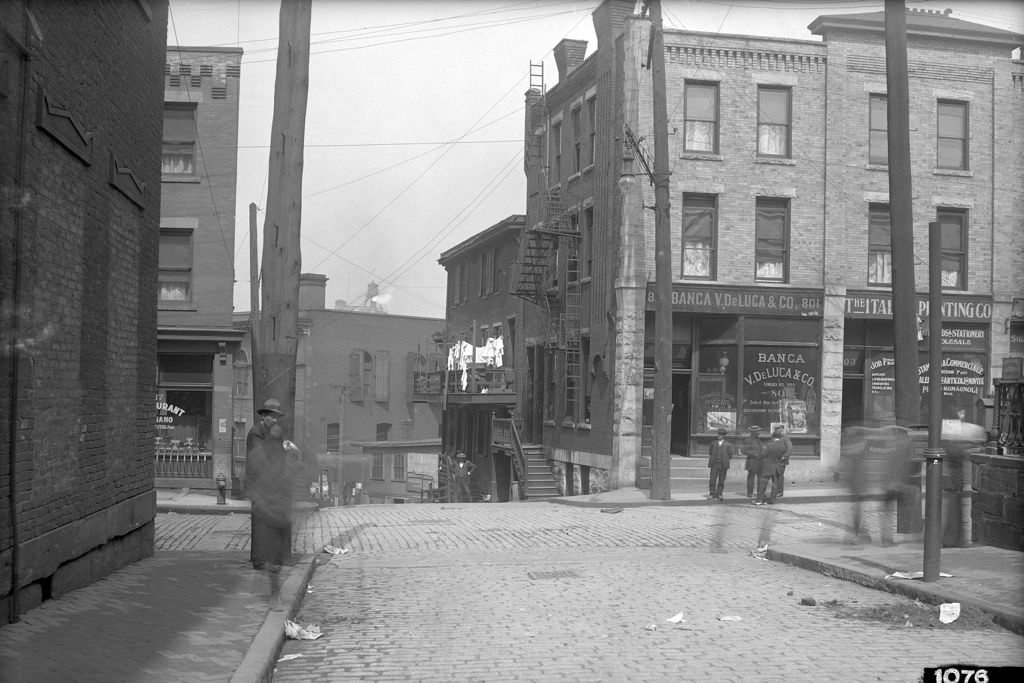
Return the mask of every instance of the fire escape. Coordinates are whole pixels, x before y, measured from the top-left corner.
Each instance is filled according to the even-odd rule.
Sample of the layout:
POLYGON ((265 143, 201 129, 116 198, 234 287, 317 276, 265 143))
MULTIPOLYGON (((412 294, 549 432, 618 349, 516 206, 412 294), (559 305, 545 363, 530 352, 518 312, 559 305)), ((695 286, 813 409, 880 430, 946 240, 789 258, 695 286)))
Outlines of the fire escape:
POLYGON ((540 307, 545 313, 548 324, 548 348, 564 353, 566 404, 576 406, 582 400, 581 313, 579 254, 580 231, 578 221, 566 212, 564 198, 558 188, 558 178, 550 179, 551 139, 550 111, 548 112, 543 63, 530 63, 529 116, 524 163, 531 191, 530 202, 535 211, 527 213, 532 224, 526 227, 520 245, 513 283, 513 294, 540 307))

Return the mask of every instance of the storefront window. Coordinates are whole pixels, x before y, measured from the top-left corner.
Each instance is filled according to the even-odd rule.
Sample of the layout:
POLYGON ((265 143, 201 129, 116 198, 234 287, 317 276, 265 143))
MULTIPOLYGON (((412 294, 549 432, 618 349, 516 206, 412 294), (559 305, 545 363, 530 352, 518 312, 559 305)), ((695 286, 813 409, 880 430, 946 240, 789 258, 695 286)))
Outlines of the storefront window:
POLYGON ((212 390, 168 390, 161 391, 157 399, 157 414, 158 444, 162 445, 200 451, 210 450, 212 413, 212 390))
POLYGON ((789 434, 818 433, 818 421, 819 353, 816 347, 789 347, 749 345, 744 348, 743 396, 741 421, 743 425, 757 424, 766 430, 777 424, 783 424, 789 434))

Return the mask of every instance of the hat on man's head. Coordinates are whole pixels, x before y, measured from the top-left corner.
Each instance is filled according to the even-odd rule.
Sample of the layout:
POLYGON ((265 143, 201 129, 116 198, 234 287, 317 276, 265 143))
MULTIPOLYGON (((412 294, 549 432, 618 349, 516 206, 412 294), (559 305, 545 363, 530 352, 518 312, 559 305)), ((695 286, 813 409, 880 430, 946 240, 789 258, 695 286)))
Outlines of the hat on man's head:
POLYGON ((717 433, 721 435, 724 435, 728 433, 728 429, 724 427, 720 427, 717 429, 717 433))
POLYGON ((774 433, 778 433, 780 434, 784 432, 784 426, 780 424, 773 426, 772 432, 774 433))
POLYGON ((461 451, 457 451, 455 455, 456 458, 463 458, 467 457, 466 454, 461 451))
POLYGON ((281 405, 279 401, 275 399, 267 399, 262 407, 256 411, 258 415, 272 414, 278 416, 284 416, 285 413, 281 411, 281 405))
POLYGON ((762 429, 758 426, 756 425, 752 425, 748 427, 748 431, 753 432, 760 432, 761 430, 762 429))

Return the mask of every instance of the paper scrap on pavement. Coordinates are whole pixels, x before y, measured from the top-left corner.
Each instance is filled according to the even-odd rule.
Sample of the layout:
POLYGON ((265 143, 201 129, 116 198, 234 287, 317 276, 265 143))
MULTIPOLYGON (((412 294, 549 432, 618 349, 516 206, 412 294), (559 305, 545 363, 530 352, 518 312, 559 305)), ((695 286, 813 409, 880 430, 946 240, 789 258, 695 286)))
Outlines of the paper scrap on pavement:
POLYGON ((347 554, 351 550, 347 548, 341 548, 328 544, 323 547, 323 552, 330 554, 335 555, 347 554))
MULTIPOLYGON (((923 571, 907 572, 902 572, 898 571, 885 575, 885 579, 897 578, 898 579, 923 579, 923 571)), ((951 574, 940 572, 938 576, 946 578, 952 578, 951 574)))
POLYGON ((311 625, 304 627, 290 620, 285 620, 285 633, 288 638, 299 640, 315 640, 322 636, 319 626, 311 624, 311 625))
POLYGON ((615 514, 623 512, 623 508, 619 507, 612 507, 610 508, 604 508, 600 509, 600 512, 610 514, 615 514))
POLYGON ((300 653, 291 654, 285 655, 279 658, 277 662, 283 662, 292 660, 300 657, 303 655, 300 653))
POLYGON ((680 612, 675 615, 665 620, 670 623, 675 623, 677 624, 685 621, 684 614, 683 612, 680 612))
POLYGON ((751 556, 757 559, 767 560, 767 556, 768 544, 762 544, 757 547, 757 549, 751 552, 751 556))
POLYGON ((657 626, 655 624, 651 624, 646 627, 645 626, 645 630, 650 631, 655 631, 657 630, 657 626))
POLYGON ((960 617, 960 603, 944 603, 940 605, 940 613, 939 618, 942 623, 946 624, 951 623, 960 617))
POLYGON ((742 620, 740 616, 721 616, 717 619, 720 621, 740 621, 742 620))

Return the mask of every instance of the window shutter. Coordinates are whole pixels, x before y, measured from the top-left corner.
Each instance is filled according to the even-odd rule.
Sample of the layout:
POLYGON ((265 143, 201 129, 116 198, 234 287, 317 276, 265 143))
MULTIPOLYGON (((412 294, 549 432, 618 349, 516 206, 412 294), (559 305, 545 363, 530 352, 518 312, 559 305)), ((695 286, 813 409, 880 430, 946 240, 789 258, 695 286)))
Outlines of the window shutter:
POLYGON ((355 351, 349 354, 349 398, 353 401, 363 401, 362 358, 364 354, 360 351, 355 351))
POLYGON ((389 400, 389 351, 377 351, 374 355, 374 400, 383 402, 389 400))
MULTIPOLYGON (((415 391, 415 374, 418 368, 418 354, 414 352, 408 352, 406 355, 406 402, 413 402, 415 391)), ((423 370, 427 370, 424 366, 423 370)))

